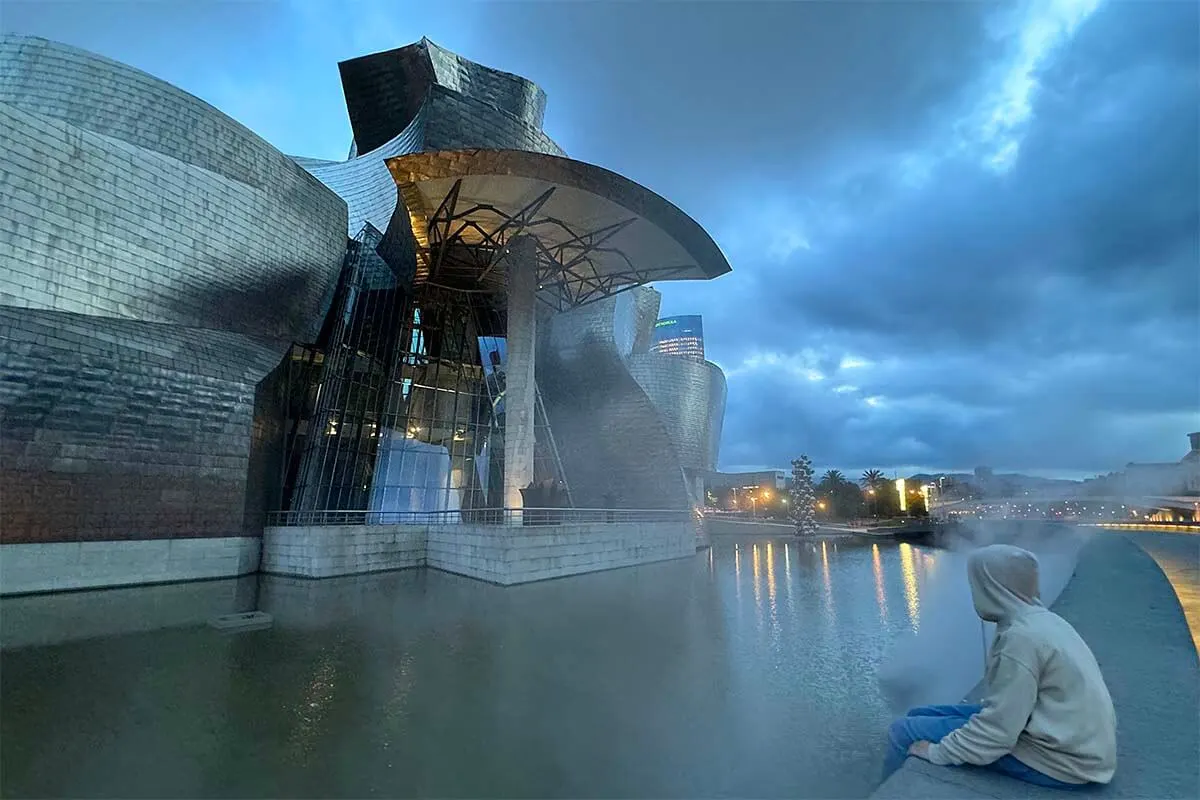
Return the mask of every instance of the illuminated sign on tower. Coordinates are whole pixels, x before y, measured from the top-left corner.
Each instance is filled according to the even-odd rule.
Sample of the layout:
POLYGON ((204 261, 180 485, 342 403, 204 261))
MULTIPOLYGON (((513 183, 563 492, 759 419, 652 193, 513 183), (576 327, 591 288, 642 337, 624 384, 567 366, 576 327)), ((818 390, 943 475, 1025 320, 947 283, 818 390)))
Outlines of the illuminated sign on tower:
POLYGON ((687 315, 659 319, 656 323, 650 348, 652 352, 682 356, 702 361, 705 357, 702 318, 698 315, 687 315))

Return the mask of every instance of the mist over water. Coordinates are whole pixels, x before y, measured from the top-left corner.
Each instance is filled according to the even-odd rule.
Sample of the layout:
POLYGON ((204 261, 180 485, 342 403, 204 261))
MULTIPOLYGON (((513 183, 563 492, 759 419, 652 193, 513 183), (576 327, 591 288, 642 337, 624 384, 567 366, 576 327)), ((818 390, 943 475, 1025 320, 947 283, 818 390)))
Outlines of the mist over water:
POLYGON ((900 635, 889 650, 879 669, 880 690, 894 714, 901 714, 914 706, 958 703, 965 699, 984 677, 987 651, 995 634, 995 624, 983 622, 974 611, 966 570, 967 558, 974 549, 995 543, 1015 544, 1032 552, 1038 557, 1041 598, 1044 605, 1051 606, 1071 579, 1080 549, 1091 535, 1075 528, 989 521, 964 524, 964 536, 939 555, 939 569, 929 576, 922 591, 923 606, 920 627, 900 635))

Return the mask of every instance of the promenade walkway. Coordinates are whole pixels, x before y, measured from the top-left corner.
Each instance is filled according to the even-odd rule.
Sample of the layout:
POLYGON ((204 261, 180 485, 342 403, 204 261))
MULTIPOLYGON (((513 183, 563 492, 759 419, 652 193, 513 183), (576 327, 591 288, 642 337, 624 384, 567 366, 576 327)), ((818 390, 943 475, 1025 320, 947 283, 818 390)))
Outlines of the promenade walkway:
MULTIPOLYGON (((1105 674, 1118 716, 1118 769, 1111 785, 1083 790, 1082 796, 1097 798, 1200 798, 1200 663, 1179 600, 1163 572, 1149 555, 1126 537, 1100 534, 1083 549, 1074 577, 1053 608, 1076 627, 1092 648, 1105 674)), ((1062 790, 1043 789, 977 769, 937 767, 913 757, 872 795, 873 800, 968 800, 972 798, 1066 798, 1062 790)))

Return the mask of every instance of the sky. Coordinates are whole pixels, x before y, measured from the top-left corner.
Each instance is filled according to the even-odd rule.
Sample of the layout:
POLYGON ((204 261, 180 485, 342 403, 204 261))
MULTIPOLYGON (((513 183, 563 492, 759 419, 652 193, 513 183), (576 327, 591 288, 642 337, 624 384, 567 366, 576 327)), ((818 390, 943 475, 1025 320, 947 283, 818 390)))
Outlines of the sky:
POLYGON ((1079 477, 1119 469, 1130 461, 1176 461, 1187 451, 1186 432, 1200 429, 1200 13, 1195 2, 1064 0, 1005 2, 401 2, 393 0, 227 2, 3 0, 0 30, 35 34, 80 46, 143 69, 209 101, 289 154, 344 159, 351 137, 335 62, 428 38, 479 63, 527 76, 548 91, 545 129, 572 156, 622 173, 662 194, 706 226, 734 268, 715 282, 661 285, 664 314, 702 313, 708 354, 728 376, 728 401, 720 459, 723 469, 782 468, 806 452, 819 470, 960 471, 979 465, 1057 477, 1079 477))

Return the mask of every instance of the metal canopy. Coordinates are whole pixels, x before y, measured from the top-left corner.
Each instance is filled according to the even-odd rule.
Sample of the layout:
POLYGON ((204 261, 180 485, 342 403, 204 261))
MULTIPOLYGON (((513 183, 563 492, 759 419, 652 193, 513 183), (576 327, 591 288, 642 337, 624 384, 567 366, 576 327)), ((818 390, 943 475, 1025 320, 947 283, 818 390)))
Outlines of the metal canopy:
POLYGON ((531 236, 537 241, 539 297, 559 309, 577 306, 650 281, 708 279, 731 271, 728 262, 703 228, 671 203, 644 187, 608 170, 562 157, 513 150, 468 150, 414 153, 387 159, 419 248, 416 281, 468 291, 502 291, 506 280, 499 264, 507 243, 517 236, 531 236))

